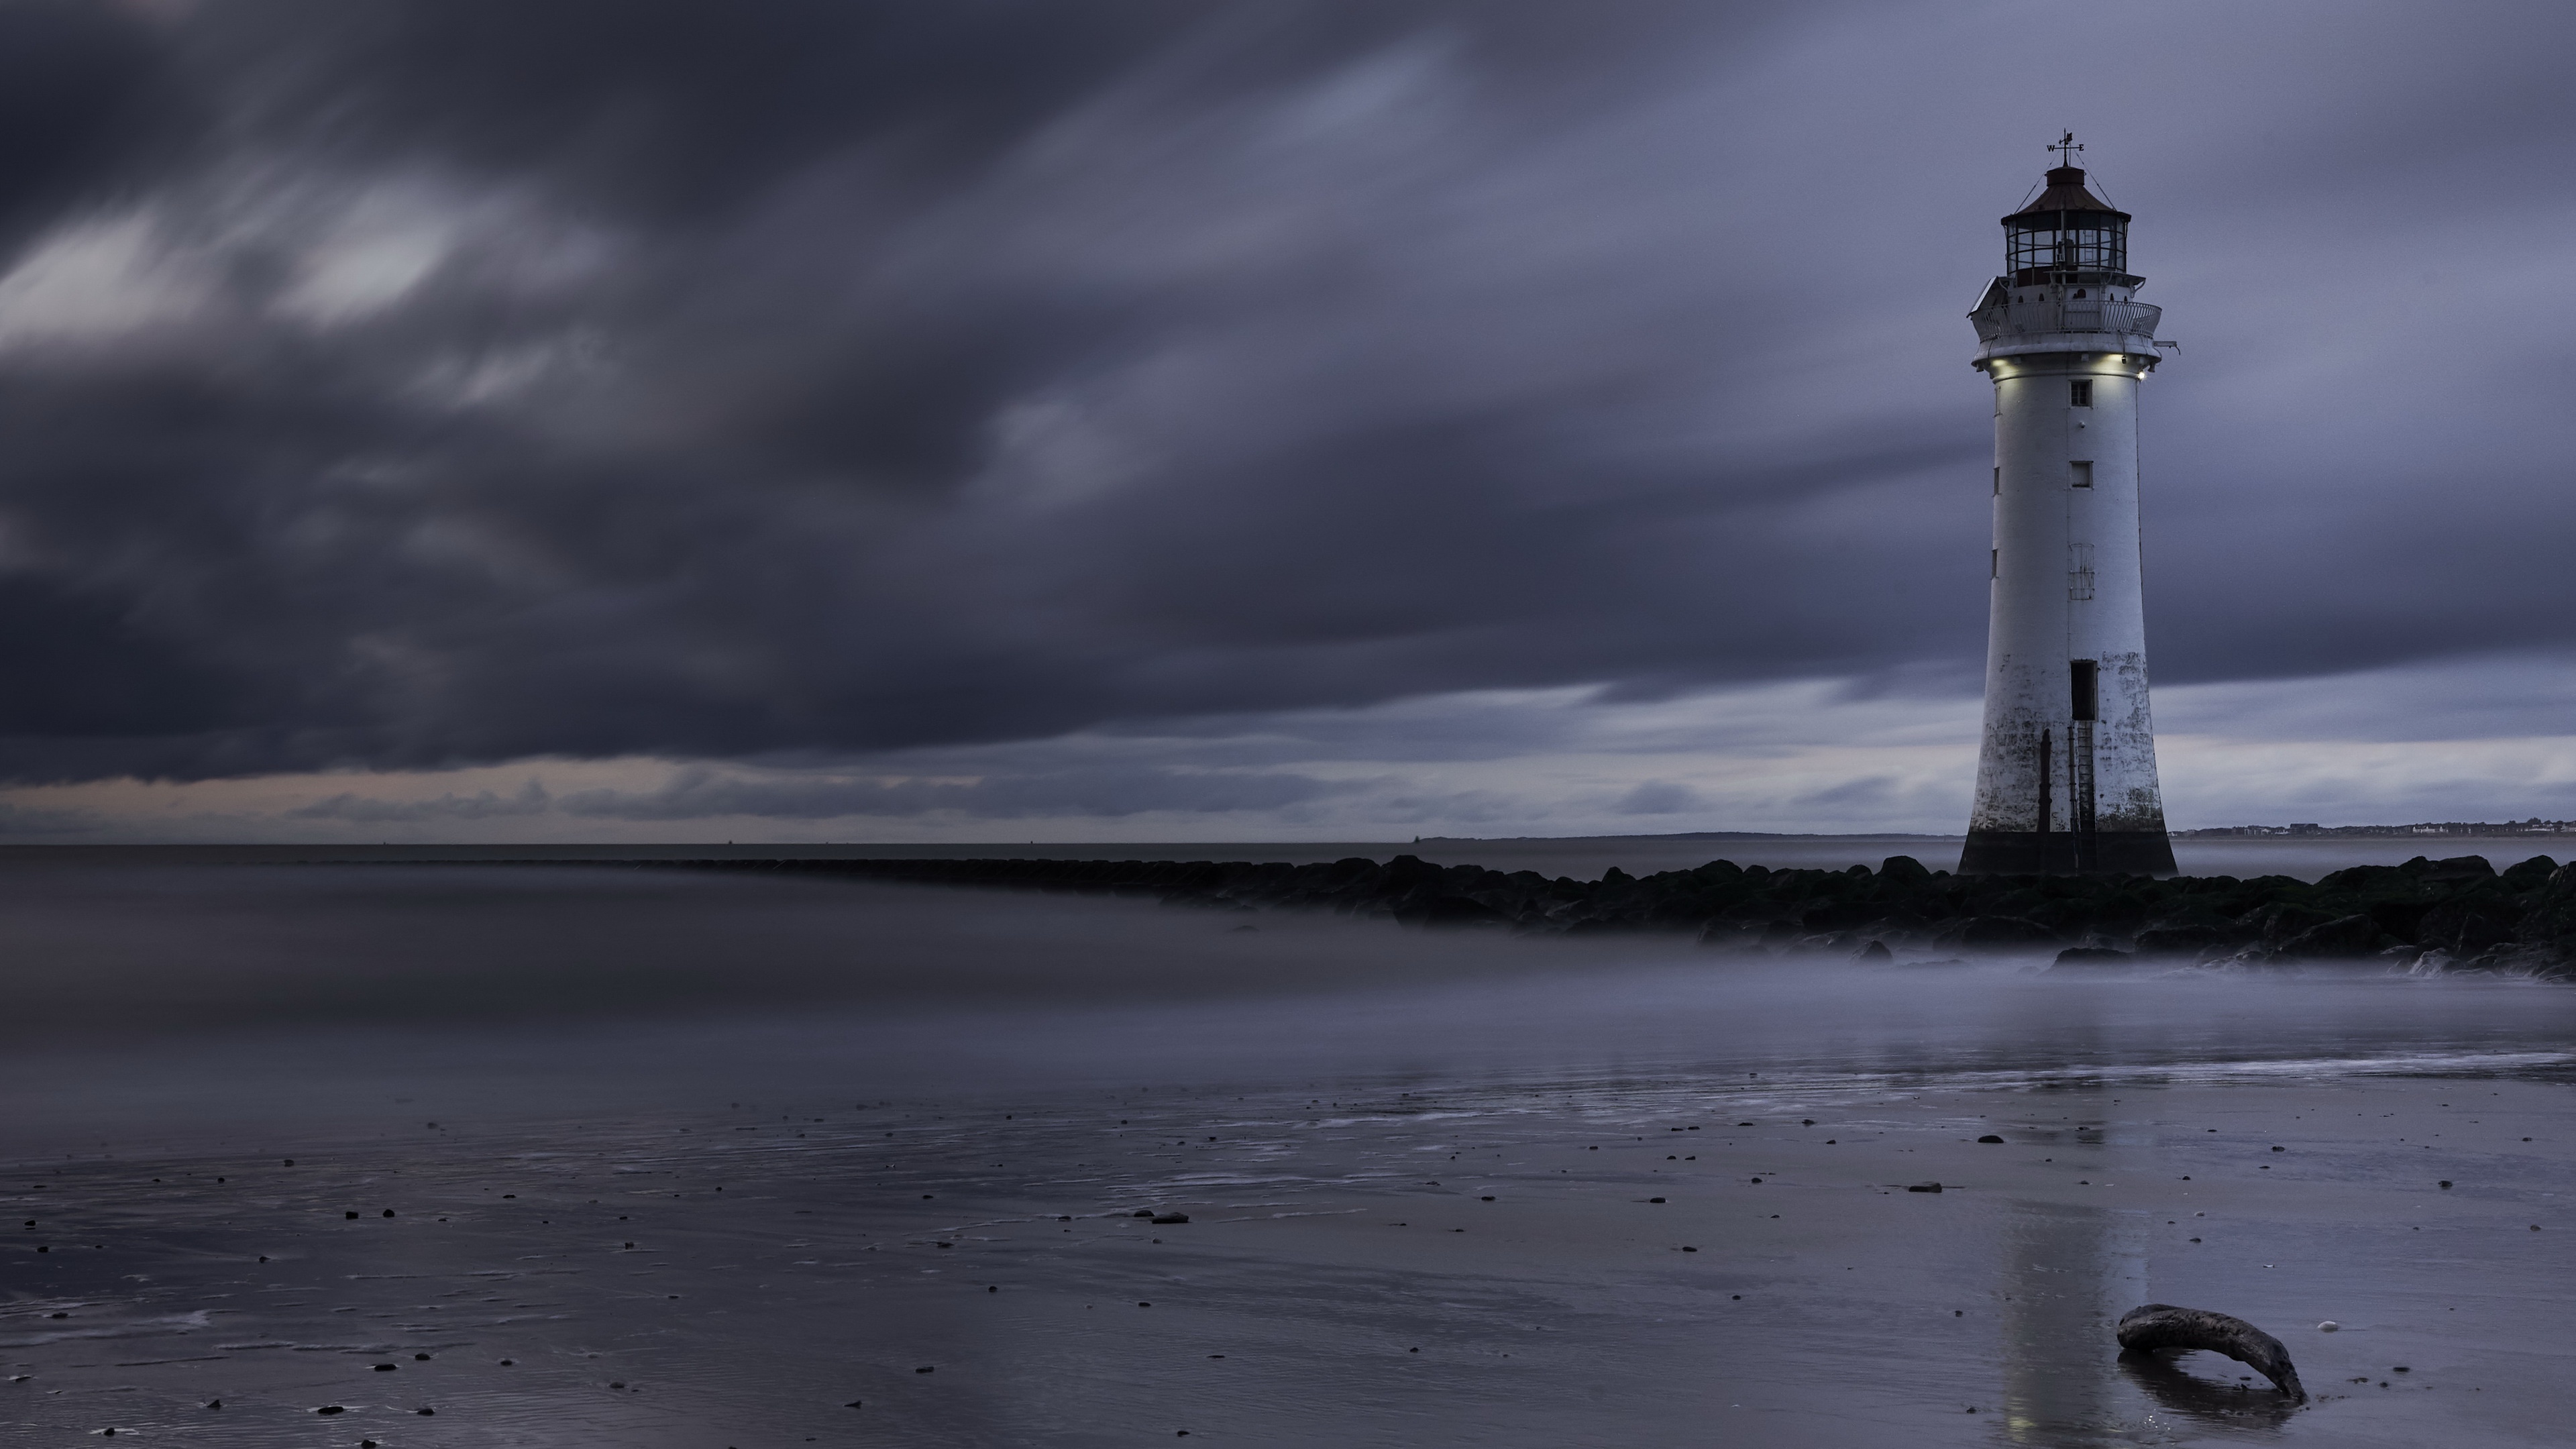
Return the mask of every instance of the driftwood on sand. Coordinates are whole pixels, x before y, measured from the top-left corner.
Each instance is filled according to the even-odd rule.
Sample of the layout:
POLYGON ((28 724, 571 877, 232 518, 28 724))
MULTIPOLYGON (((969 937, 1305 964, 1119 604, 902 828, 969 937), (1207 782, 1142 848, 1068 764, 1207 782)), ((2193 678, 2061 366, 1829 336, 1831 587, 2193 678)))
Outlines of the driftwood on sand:
POLYGON ((2146 1304, 2124 1314, 2116 1326, 2117 1340, 2125 1352, 2148 1353, 2160 1350, 2203 1350, 2222 1354, 2261 1372, 2283 1393, 2297 1400, 2307 1398, 2283 1343, 2244 1320, 2226 1314, 2162 1304, 2146 1304))

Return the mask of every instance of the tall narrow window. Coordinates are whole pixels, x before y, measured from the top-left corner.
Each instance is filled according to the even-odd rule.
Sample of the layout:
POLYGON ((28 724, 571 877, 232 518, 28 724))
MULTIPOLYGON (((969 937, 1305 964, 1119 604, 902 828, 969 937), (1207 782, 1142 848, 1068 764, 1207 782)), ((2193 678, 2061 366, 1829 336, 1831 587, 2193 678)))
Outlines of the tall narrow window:
POLYGON ((2093 402, 2093 383, 2091 379, 2076 379, 2071 381, 2071 406, 2089 408, 2093 402))
POLYGON ((2075 461, 2070 464, 2072 487, 2086 489, 2093 487, 2093 465, 2091 461, 2075 461))
POLYGON ((2095 721, 2098 716, 2097 683, 2097 661, 2087 660, 2070 661, 2072 719, 2081 722, 2095 721))
POLYGON ((2000 466, 1996 465, 1993 470, 1993 490, 1995 496, 2000 496, 2000 466))
POLYGON ((2089 601, 2095 598, 2096 575, 2093 566, 2093 545, 2089 543, 2070 543, 2069 548, 2069 597, 2071 601, 2089 601))

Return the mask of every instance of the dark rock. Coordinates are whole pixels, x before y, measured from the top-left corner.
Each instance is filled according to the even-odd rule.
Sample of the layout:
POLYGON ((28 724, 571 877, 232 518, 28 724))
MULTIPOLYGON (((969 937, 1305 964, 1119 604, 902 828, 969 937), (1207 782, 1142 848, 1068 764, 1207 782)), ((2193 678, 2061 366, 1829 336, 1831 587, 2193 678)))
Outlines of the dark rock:
POLYGON ((1630 933, 1639 929, 1645 924, 1641 916, 1613 915, 1594 914, 1581 919, 1574 920, 1566 927, 1565 934, 1575 936, 1630 933))
MULTIPOLYGON (((2576 880, 2546 856, 2523 861, 2500 875, 2481 857, 2347 868, 2314 885, 2289 878, 1957 877, 1891 856, 1876 871, 1740 868, 1723 861, 1641 877, 1611 868, 1596 883, 1467 865, 1436 866, 1408 854, 1383 864, 1359 856, 1332 863, 984 859, 679 861, 668 868, 797 872, 922 883, 1156 898, 1238 911, 1256 907, 1320 909, 1356 917, 1390 917, 1405 925, 1472 924, 1556 935, 1691 929, 1713 950, 1775 949, 1805 939, 1810 949, 1846 953, 1869 946, 2077 947, 2212 960, 2237 947, 2260 946, 2247 960, 2269 959, 2316 927, 2364 916, 2388 939, 2425 947, 2429 970, 2480 970, 2547 980, 2576 979, 2576 880)), ((2329 942, 2314 937, 2282 960, 2329 942)))
POLYGON ((2003 1144, 2006 1140, 1998 1134, 1986 1134, 1976 1139, 1979 1144, 2003 1144))
POLYGON ((1909 1185, 1906 1190, 1910 1192, 1938 1194, 1944 1192, 1944 1185, 1936 1181, 1909 1185))
POLYGON ((2353 914, 2311 926, 2285 941, 2277 948, 2277 960, 2361 959, 2372 955, 2389 942, 2386 934, 2369 915, 2353 914))
POLYGON ((2135 939, 2136 952, 2140 955, 2173 956, 2196 956, 2202 952, 2228 943, 2227 934, 2219 929, 2204 925, 2181 925, 2169 927, 2153 927, 2139 932, 2135 939))
POLYGON ((1155 1225, 1187 1224, 1190 1220, 1187 1214, 1178 1212, 1168 1212, 1152 1216, 1150 1220, 1155 1225))
POLYGON ((1722 920, 1710 921, 1701 933, 1698 943, 1704 949, 1735 954, 1767 954, 1763 946, 1763 928, 1746 926, 1722 920))
POLYGON ((2192 927, 2204 927, 2220 931, 2232 931, 2235 925, 2231 917, 2205 901, 2187 897, 2179 900, 2168 900, 2157 903, 2142 924, 2142 929, 2172 929, 2192 927))
POLYGON ((1809 934, 1818 934, 1846 930, 1874 919, 1879 913, 1878 904, 1867 901, 1840 901, 1817 906, 1804 913, 1802 923, 1809 934))
POLYGON ((2375 900, 2368 904, 2364 912, 2386 933, 2400 942, 2411 943, 2419 940, 2422 923, 2427 913, 2438 903, 2421 899, 2405 900, 2375 900))
POLYGON ((2054 944, 2060 939, 2058 933, 2037 921, 2015 916, 1976 916, 1943 933, 1944 943, 1971 948, 1988 948, 2054 944))
POLYGON ((1916 888, 1931 884, 1932 873, 1912 856, 1899 855, 1886 858, 1879 869, 1878 875, 1882 884, 1897 883, 1916 888))
POLYGON ((2281 1392, 2302 1401, 2306 1396, 2290 1358, 2280 1341, 2241 1319, 2230 1315, 2163 1304, 2149 1304, 2131 1310, 2117 1322, 2116 1338, 2124 1352, 2145 1353, 2201 1350, 2216 1352, 2248 1365, 2268 1377, 2281 1392))
POLYGON ((1892 964, 1894 960, 1893 954, 1882 941, 1872 940, 1853 956, 1854 961, 1863 964, 1892 964))
POLYGON ((2277 949, 2308 929, 2337 919, 2335 913, 2294 902, 2277 901, 2255 907, 2240 918, 2238 925, 2258 933, 2262 944, 2268 948, 2277 949))
POLYGON ((1476 926, 1508 926, 1513 922, 1511 917, 1489 906, 1464 896, 1449 895, 1408 903, 1398 907, 1394 915, 1401 925, 1429 928, 1452 928, 1476 926))
POLYGON ((2061 951, 2053 962, 2053 968, 2115 966, 2130 964, 2136 959, 2133 953, 2110 948, 2079 946, 2061 951))
MULTIPOLYGON (((2102 903, 2086 899, 2055 899, 2041 902, 2026 909, 2024 916, 2046 927, 2059 938, 2081 932, 2090 923, 2100 919, 2102 903)), ((2137 924, 2133 917, 2127 924, 2137 924)))
POLYGON ((2340 894, 2358 894, 2409 889, 2416 883, 2416 874, 2398 867, 2371 865, 2362 865, 2343 869, 2326 875, 2317 883, 2320 890, 2340 894))
POLYGON ((2559 866, 2550 856, 2540 855, 2522 861, 2502 872, 2497 877, 2498 883, 2508 890, 2519 894, 2542 887, 2559 866))
POLYGON ((2527 895, 2528 909, 2518 924, 2518 933, 2524 942, 2550 951, 2562 959, 2576 959, 2576 863, 2554 869, 2539 889, 2527 895))
POLYGON ((1858 932, 1848 930, 1801 936, 1790 942, 1786 954, 1799 955, 1837 954, 1850 956, 1863 941, 1858 932))
POLYGON ((2436 906, 2423 915, 2416 942, 2430 949, 2440 949, 2458 956, 2471 956, 2514 940, 2522 920, 2531 914, 2506 897, 2475 895, 2436 906))

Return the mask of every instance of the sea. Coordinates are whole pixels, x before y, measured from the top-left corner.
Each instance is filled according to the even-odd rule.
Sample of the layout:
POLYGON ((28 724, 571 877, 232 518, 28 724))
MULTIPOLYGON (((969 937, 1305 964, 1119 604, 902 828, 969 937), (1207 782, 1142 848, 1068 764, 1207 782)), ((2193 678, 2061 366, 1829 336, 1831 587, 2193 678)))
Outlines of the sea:
MULTIPOLYGON (((2377 968, 2052 973, 2045 953, 1854 962, 1715 958, 1681 938, 1524 939, 1344 917, 688 870, 753 848, 94 848, 0 853, 0 1380, 0 1442, 354 1446, 1241 1445, 2536 1444, 2564 1442, 2563 1284, 2575 1267, 2576 989, 2518 981, 2419 979, 2377 968), (2229 1359, 2121 1356, 2116 1317, 2149 1300, 2235 1312, 2283 1338, 2307 1382, 2295 1403, 2229 1359)), ((1955 863, 1955 838, 985 847, 985 853, 1296 860, 1397 853, 1580 876, 1700 864, 1955 863)), ((2424 852, 2521 860, 2533 842, 2219 842, 2179 849, 2194 873, 2302 875, 2424 852)))

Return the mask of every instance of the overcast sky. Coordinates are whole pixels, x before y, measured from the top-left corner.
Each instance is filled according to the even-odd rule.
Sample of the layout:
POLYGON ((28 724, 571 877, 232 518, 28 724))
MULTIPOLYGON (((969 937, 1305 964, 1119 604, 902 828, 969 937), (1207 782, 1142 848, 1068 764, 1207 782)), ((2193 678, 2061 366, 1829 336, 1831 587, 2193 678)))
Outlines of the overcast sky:
POLYGON ((2559 5, 2190 4, 998 3, 835 0, 0 0, 0 779, 0 829, 27 838, 1241 839, 1728 829, 1957 831, 1968 807, 1987 601, 1989 402, 1964 314, 1999 263, 2000 229, 2072 127, 2180 348, 2148 386, 2143 438, 2150 657, 2174 824, 2576 815, 2576 418, 2576 12, 2559 5))

